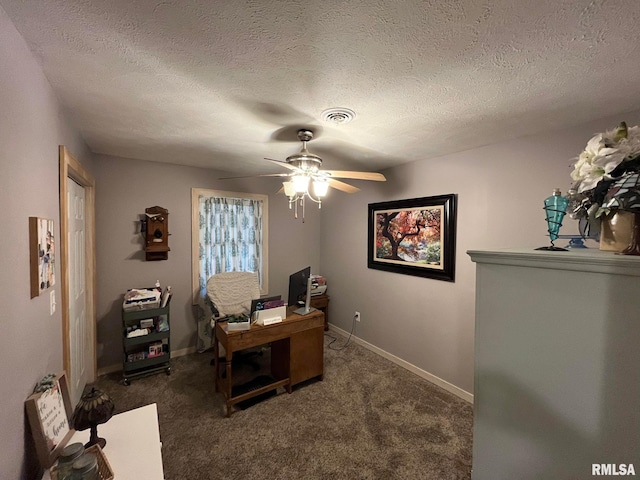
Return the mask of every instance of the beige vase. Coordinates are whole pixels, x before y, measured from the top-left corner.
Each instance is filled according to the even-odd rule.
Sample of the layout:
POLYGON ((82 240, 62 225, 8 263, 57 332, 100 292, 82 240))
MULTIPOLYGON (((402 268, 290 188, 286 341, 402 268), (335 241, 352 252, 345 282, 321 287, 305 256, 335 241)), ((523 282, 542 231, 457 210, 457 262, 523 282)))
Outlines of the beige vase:
POLYGON ((623 251, 632 243, 636 213, 618 210, 601 217, 600 250, 619 252, 623 251))

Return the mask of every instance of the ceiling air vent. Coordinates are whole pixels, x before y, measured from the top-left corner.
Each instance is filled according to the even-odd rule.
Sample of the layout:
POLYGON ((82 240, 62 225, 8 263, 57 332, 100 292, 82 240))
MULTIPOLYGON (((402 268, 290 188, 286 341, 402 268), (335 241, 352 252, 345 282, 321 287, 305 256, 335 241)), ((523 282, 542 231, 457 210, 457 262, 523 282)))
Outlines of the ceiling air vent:
POLYGON ((338 107, 340 108, 331 108, 323 111, 321 115, 322 120, 331 123, 341 125, 348 123, 354 119, 356 115, 354 111, 350 109, 346 108, 338 107))

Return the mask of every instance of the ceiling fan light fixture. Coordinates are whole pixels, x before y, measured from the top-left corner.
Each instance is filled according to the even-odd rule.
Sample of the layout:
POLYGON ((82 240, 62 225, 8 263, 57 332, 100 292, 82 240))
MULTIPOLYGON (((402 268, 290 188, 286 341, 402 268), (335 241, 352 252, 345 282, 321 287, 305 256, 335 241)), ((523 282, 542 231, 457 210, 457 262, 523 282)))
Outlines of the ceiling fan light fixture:
POLYGON ((318 171, 321 164, 322 164, 322 160, 319 156, 312 154, 305 150, 301 152, 287 157, 286 162, 291 165, 299 169, 304 171, 308 171, 314 173, 318 171))
POLYGON ((287 197, 292 197, 296 195, 296 193, 294 185, 292 181, 285 181, 287 182, 283 182, 284 192, 287 197))
POLYGON ((337 107, 335 108, 330 108, 325 110, 321 113, 321 117, 323 121, 334 124, 339 125, 343 125, 352 121, 356 117, 356 113, 352 110, 348 108, 342 107, 337 107))
MULTIPOLYGON (((290 177, 282 183, 282 190, 288 198, 289 208, 294 210, 294 217, 298 219, 298 210, 301 210, 303 224, 305 220, 305 212, 307 200, 316 203, 321 209, 323 198, 327 195, 329 186, 347 193, 354 193, 360 190, 356 187, 337 179, 341 178, 378 181, 385 181, 385 177, 381 173, 371 172, 333 170, 321 170, 322 159, 307 150, 307 142, 313 139, 315 133, 311 130, 304 128, 298 130, 297 135, 302 144, 300 152, 289 156, 283 161, 266 158, 264 159, 288 169, 288 173, 257 175, 261 177, 290 177), (309 183, 314 183, 311 191, 309 183)), ((346 123, 355 117, 355 112, 349 109, 341 108, 324 110, 323 117, 328 121, 341 124, 346 123)), ((242 177, 226 177, 230 178, 244 178, 242 177)))
POLYGON ((307 192, 309 183, 310 177, 306 175, 293 175, 292 180, 293 186, 296 193, 303 194, 307 192))
POLYGON ((325 180, 314 180, 313 185, 314 190, 315 194, 318 198, 322 198, 325 197, 328 191, 329 185, 327 181, 325 180))

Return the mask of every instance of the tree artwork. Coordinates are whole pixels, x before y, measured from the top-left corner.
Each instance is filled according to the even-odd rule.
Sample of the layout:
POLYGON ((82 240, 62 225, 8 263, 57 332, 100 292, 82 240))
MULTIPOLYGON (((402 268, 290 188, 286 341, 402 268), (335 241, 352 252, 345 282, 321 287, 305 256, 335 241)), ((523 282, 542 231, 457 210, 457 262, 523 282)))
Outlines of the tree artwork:
POLYGON ((442 207, 421 208, 406 210, 380 212, 376 213, 376 258, 381 259, 427 264, 441 264, 441 229, 442 207))
POLYGON ((455 255, 457 194, 443 195, 372 203, 368 204, 368 241, 367 264, 369 268, 390 272, 455 282, 455 255))

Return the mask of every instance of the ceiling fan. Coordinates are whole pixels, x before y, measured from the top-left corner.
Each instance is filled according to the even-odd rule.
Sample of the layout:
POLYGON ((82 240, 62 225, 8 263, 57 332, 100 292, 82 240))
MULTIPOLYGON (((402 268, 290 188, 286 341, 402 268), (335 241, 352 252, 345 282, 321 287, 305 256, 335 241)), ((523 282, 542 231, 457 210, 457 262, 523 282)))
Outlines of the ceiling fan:
MULTIPOLYGON (((313 131, 309 129, 299 129, 296 136, 302 143, 301 151, 287 157, 285 161, 264 158, 268 161, 288 169, 287 173, 268 174, 256 175, 260 177, 291 177, 288 181, 283 182, 283 187, 278 193, 283 191, 289 199, 289 208, 295 207, 295 218, 298 218, 298 205, 302 210, 302 219, 304 223, 305 198, 308 198, 319 205, 320 209, 322 200, 326 195, 329 187, 348 193, 356 193, 361 189, 337 179, 353 179, 373 181, 387 181, 382 173, 372 172, 333 170, 321 170, 322 160, 319 156, 308 151, 307 142, 313 139, 313 131), (313 187, 313 195, 309 188, 311 183, 313 187)), ((226 177, 225 179, 236 178, 240 177, 226 177)))

